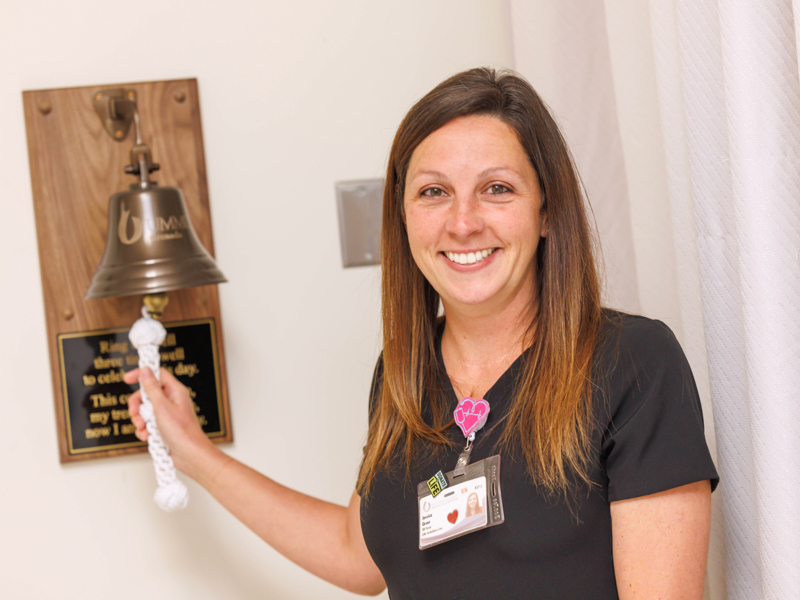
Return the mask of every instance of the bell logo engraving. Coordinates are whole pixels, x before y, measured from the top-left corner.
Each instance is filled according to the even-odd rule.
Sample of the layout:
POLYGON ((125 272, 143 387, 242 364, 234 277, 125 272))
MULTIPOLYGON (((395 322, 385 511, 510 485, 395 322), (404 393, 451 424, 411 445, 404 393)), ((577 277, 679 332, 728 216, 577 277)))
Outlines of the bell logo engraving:
POLYGON ((188 218, 184 215, 179 216, 175 215, 145 219, 131 215, 131 211, 127 210, 124 204, 122 204, 118 228, 118 235, 122 244, 131 245, 137 242, 144 237, 147 242, 162 241, 184 238, 182 231, 189 228, 188 218), (129 236, 129 220, 133 226, 133 232, 129 236))
POLYGON ((130 245, 136 243, 142 236, 144 231, 142 219, 134 216, 131 219, 133 223, 133 234, 128 238, 128 220, 130 216, 130 211, 128 211, 123 203, 118 228, 118 235, 121 242, 126 245, 130 245))

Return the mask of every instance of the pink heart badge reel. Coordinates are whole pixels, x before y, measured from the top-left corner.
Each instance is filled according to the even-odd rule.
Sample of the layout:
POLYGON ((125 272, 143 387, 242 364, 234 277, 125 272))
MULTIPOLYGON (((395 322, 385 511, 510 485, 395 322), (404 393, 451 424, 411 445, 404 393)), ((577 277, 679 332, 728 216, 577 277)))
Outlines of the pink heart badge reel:
POLYGON ((470 441, 474 440, 475 433, 485 425, 490 411, 489 403, 483 399, 474 399, 470 397, 464 397, 458 404, 453 414, 455 422, 459 427, 466 438, 470 441))
POLYGON ((476 432, 486 424, 490 410, 489 403, 483 399, 474 399, 470 397, 464 397, 458 404, 453 414, 455 422, 459 427, 467 440, 467 444, 459 456, 455 469, 453 473, 454 477, 459 477, 465 474, 472 449, 472 442, 474 441, 476 432))

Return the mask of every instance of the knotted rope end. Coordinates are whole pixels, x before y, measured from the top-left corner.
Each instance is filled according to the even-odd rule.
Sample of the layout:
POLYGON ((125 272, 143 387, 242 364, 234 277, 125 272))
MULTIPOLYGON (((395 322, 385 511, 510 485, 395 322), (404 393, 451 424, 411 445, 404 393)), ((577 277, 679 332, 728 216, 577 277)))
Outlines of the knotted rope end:
POLYGON ((158 487, 154 495, 154 501, 158 507, 167 512, 183 509, 188 505, 188 491, 185 485, 180 480, 176 479, 168 485, 158 487))

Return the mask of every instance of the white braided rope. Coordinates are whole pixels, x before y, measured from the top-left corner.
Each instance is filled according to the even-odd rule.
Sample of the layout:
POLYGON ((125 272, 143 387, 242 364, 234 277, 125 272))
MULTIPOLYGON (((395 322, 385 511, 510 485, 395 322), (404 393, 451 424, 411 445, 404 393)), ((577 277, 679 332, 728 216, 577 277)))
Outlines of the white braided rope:
MULTIPOLYGON (((148 433, 148 450, 153 460, 158 487, 154 496, 155 503, 162 509, 169 512, 187 507, 188 499, 188 491, 184 484, 177 477, 176 470, 168 449, 161 436, 155 418, 152 403, 143 386, 140 386, 142 402, 139 415, 144 419, 148 433)), ((166 331, 161 323, 151 317, 146 307, 142 307, 143 318, 136 321, 129 333, 129 339, 139 354, 139 368, 149 367, 160 383, 160 358, 159 347, 166 337, 166 331)))

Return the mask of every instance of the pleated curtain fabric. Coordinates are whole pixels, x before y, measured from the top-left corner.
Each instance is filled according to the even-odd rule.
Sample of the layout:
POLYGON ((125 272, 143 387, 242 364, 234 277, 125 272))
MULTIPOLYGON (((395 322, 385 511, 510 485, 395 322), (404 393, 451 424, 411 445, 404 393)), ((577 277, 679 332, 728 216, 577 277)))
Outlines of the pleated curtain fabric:
MULTIPOLYGON (((510 0, 510 10, 516 65, 560 115, 582 111, 579 103, 596 100, 585 76, 583 97, 563 98, 556 90, 581 88, 574 82, 557 84, 552 80, 582 73, 568 63, 593 60, 594 77, 606 72, 612 100, 650 82, 629 79, 618 58, 604 64, 608 49, 632 44, 614 24, 627 9, 650 36, 655 91, 653 132, 663 146, 647 160, 662 162, 664 188, 673 244, 658 248, 674 261, 675 306, 649 301, 647 273, 654 254, 640 228, 647 224, 631 216, 630 206, 641 206, 628 171, 628 196, 602 197, 586 181, 590 198, 633 228, 634 255, 642 313, 668 321, 685 347, 703 395, 709 444, 716 456, 722 482, 716 495, 706 597, 716 600, 800 599, 800 80, 797 47, 800 0, 649 0, 647 15, 641 20, 642 2, 607 0, 603 11, 580 0, 510 0), (572 53, 563 38, 590 27, 596 33, 572 53), (591 53, 584 47, 587 41, 596 45, 591 53)), ((631 104, 618 100, 588 114, 606 121, 605 128, 624 122, 631 104)), ((579 169, 595 169, 603 159, 617 160, 613 143, 605 154, 596 146, 594 157, 577 156, 579 169)), ((570 143, 588 145, 580 137, 602 128, 570 129, 570 143)), ((622 153, 631 152, 632 136, 622 131, 622 153)))
POLYGON ((604 291, 606 302, 633 313, 640 311, 627 185, 602 2, 534 0, 512 2, 512 20, 515 61, 515 68, 530 80, 554 113, 579 167, 583 182, 593 199, 592 207, 603 249, 603 266, 608 283, 604 291))
MULTIPOLYGON (((800 276, 798 253, 800 246, 800 93, 792 2, 784 0, 683 0, 677 1, 651 0, 653 36, 674 35, 680 59, 679 81, 671 81, 667 73, 659 71, 659 87, 682 87, 691 198, 694 206, 702 299, 720 470, 724 483, 720 490, 724 526, 727 593, 731 600, 800 598, 800 276), (664 33, 656 16, 671 9, 663 4, 674 4, 676 30, 664 33)), ((662 113, 667 113, 668 91, 660 99, 662 113)))

